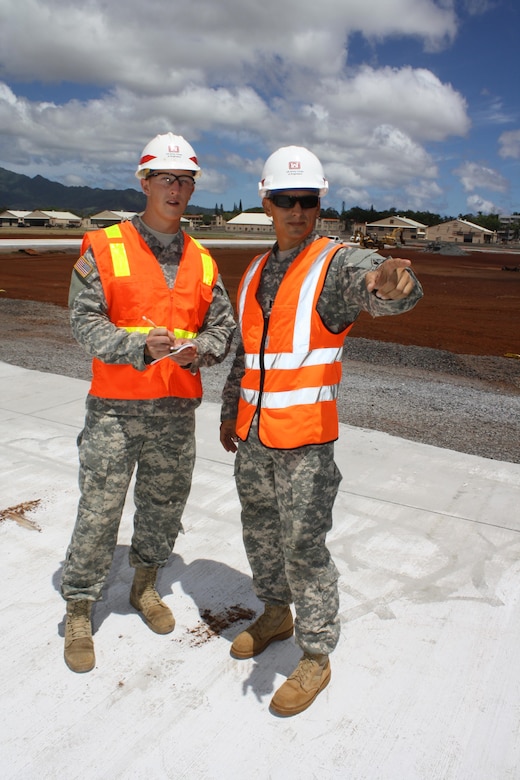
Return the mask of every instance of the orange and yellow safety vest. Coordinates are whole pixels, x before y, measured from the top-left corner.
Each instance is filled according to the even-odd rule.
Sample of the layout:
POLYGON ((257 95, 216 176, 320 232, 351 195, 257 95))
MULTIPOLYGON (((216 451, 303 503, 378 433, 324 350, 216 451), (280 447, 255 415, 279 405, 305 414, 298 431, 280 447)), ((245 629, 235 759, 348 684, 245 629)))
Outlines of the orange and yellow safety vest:
MULTIPOLYGON (((151 328, 144 318, 172 331, 176 337, 196 338, 211 301, 218 273, 215 261, 201 244, 185 234, 184 249, 173 288, 169 288, 160 265, 144 240, 129 221, 117 225, 87 233, 83 239, 82 253, 90 246, 94 254, 107 303, 110 320, 117 326, 131 332, 148 332, 151 328)), ((202 388, 200 374, 193 375, 172 360, 163 360, 141 372, 128 365, 107 364, 94 357, 92 366, 93 376, 89 394, 100 397, 118 399, 150 399, 175 396, 185 398, 202 397, 202 388)))
POLYGON ((236 432, 243 441, 247 438, 252 421, 258 409, 259 440, 267 447, 289 449, 305 445, 330 442, 338 438, 337 395, 342 372, 343 342, 352 325, 336 334, 326 329, 316 308, 330 263, 339 246, 326 239, 318 239, 306 247, 292 263, 284 276, 273 303, 269 318, 265 318, 256 297, 262 272, 270 253, 254 258, 243 277, 238 292, 238 314, 245 354, 245 372, 241 385, 236 432))

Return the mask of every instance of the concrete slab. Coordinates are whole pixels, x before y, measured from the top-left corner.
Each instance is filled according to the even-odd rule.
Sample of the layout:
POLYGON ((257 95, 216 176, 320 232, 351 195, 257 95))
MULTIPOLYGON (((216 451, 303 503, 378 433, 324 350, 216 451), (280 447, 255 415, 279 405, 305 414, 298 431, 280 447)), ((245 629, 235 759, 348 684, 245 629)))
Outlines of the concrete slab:
POLYGON ((40 525, 40 533, 6 518, 0 521, 3 582, 0 598, 1 652, 0 767, 5 778, 215 778, 431 780, 502 780, 520 777, 520 668, 517 657, 520 635, 520 530, 519 526, 520 466, 438 449, 371 431, 342 426, 336 457, 343 476, 329 543, 340 572, 342 636, 332 660, 332 682, 307 711, 291 719, 274 718, 267 709, 273 692, 296 665, 300 654, 292 639, 270 647, 259 658, 240 662, 229 657, 229 643, 245 623, 235 622, 216 635, 200 613, 224 618, 232 606, 257 609, 241 538, 239 507, 233 480, 233 459, 218 443, 218 405, 203 403, 198 413, 197 463, 182 534, 168 566, 162 570, 158 588, 177 615, 174 634, 159 637, 148 630, 127 601, 132 575, 127 562, 133 510, 131 495, 124 510, 115 558, 103 601, 93 608, 97 666, 86 676, 69 672, 62 659, 64 605, 59 594, 60 571, 74 520, 78 495, 76 437, 82 425, 88 383, 0 364, 0 461, 3 488, 0 512, 23 502, 38 502, 28 516, 40 525))

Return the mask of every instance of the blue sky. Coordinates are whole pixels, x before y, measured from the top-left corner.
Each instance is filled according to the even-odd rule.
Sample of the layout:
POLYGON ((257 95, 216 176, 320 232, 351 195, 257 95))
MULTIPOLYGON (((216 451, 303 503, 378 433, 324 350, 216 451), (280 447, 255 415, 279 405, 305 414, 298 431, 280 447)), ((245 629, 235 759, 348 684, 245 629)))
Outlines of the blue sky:
POLYGON ((304 0, 219 0, 193 0, 181 6, 168 0, 126 0, 124 4, 89 0, 75 7, 58 0, 0 0, 0 167, 30 176, 41 175, 64 184, 112 188, 139 187, 133 174, 143 146, 152 136, 169 130, 185 136, 196 149, 203 172, 191 203, 209 207, 242 203, 244 208, 259 205, 257 185, 265 158, 280 145, 305 145, 320 157, 331 188, 322 205, 426 210, 445 215, 520 212, 520 119, 518 34, 520 15, 516 0, 321 0, 320 4, 304 0))

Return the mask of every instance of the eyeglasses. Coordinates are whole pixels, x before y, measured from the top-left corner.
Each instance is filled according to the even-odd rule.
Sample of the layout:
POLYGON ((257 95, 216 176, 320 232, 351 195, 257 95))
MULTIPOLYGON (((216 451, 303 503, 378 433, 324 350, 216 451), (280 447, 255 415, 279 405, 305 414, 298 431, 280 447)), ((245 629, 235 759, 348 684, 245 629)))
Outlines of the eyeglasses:
POLYGON ((292 196, 279 193, 277 194, 272 194, 269 198, 273 203, 276 206, 283 209, 289 209, 294 207, 296 203, 299 203, 302 209, 309 209, 317 207, 319 200, 319 195, 310 195, 292 196))
POLYGON ((180 188, 191 186, 195 184, 194 178, 188 175, 182 175, 178 176, 173 174, 158 173, 152 173, 147 176, 147 179, 153 178, 156 179, 157 183, 165 188, 170 188, 177 182, 180 188))

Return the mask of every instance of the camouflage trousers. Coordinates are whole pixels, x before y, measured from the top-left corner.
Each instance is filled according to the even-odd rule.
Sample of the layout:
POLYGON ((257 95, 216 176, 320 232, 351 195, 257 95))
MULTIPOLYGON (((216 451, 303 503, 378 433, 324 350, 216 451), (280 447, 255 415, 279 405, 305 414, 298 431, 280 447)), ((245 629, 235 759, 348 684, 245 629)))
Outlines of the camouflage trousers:
POLYGON ((137 466, 134 493, 135 511, 129 561, 132 567, 162 566, 167 562, 180 529, 182 515, 190 490, 195 458, 195 414, 193 410, 174 415, 143 414, 139 416, 114 415, 88 409, 84 429, 78 438, 80 466, 79 483, 81 493, 76 522, 66 556, 60 590, 65 599, 99 599, 113 559, 122 512, 131 479, 137 466))
POLYGON ((334 461, 334 444, 311 445, 291 450, 271 449, 259 443, 255 421, 246 441, 239 444, 235 467, 235 477, 240 501, 244 544, 253 576, 253 587, 258 598, 265 603, 283 605, 294 603, 296 616, 295 625, 296 641, 305 653, 330 653, 338 643, 340 629, 339 618, 338 572, 326 546, 326 535, 332 526, 332 509, 342 477, 334 461))

